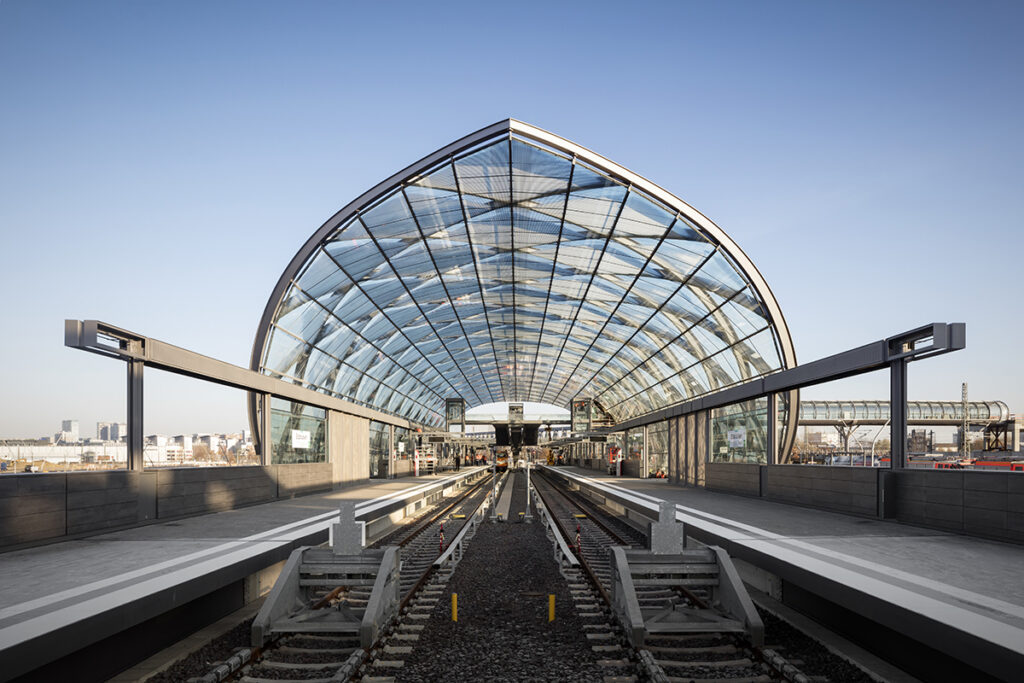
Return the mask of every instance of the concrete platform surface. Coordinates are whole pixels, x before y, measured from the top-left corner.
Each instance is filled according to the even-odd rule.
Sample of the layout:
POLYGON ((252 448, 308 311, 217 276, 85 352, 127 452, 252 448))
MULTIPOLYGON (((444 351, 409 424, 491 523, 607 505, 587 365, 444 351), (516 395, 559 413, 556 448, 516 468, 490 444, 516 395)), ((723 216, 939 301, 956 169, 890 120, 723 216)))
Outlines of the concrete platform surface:
MULTIPOLYGON (((395 505, 397 498, 456 476, 447 474, 374 481, 344 489, 112 532, 0 554, 0 658, 8 663, 56 657, 110 635, 107 631, 152 617, 165 607, 170 609, 202 596, 210 587, 237 580, 287 556, 293 548, 326 537, 328 527, 337 520, 339 501, 355 499, 357 517, 395 505), (19 647, 38 639, 39 646, 19 647)), ((30 669, 20 666, 0 669, 0 680, 6 680, 30 669)), ((480 468, 464 468, 457 476, 464 477, 480 468)))
POLYGON ((584 468, 560 467, 566 474, 587 479, 611 493, 623 494, 651 503, 663 500, 676 504, 677 519, 688 526, 688 534, 702 541, 722 545, 734 556, 760 566, 833 601, 857 614, 881 621, 897 632, 923 637, 925 643, 1001 678, 1024 664, 1024 546, 915 527, 894 522, 859 517, 672 484, 666 480, 616 478, 584 468))

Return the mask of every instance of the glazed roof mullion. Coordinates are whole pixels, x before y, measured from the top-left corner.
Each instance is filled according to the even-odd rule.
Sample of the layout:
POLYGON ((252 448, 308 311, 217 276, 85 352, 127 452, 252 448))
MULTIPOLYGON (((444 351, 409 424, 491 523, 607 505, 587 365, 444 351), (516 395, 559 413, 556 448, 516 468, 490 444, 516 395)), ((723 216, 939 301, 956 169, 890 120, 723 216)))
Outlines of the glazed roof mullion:
MULTIPOLYGON (((452 304, 453 314, 460 327, 465 337, 465 330, 462 326, 462 321, 453 305, 455 300, 451 295, 442 276, 442 272, 434 258, 433 253, 430 248, 429 241, 423 232, 420 221, 407 196, 403 187, 403 196, 409 205, 409 209, 417 228, 420 232, 423 246, 428 255, 447 298, 449 303, 452 304)), ((459 370, 479 400, 480 396, 477 392, 475 386, 475 382, 470 381, 459 365, 459 370)), ((481 380, 483 376, 483 370, 474 350, 470 347, 481 380)), ((437 336, 441 338, 440 334, 431 321, 431 326, 437 336)), ((494 399, 488 387, 488 397, 492 403, 494 399)), ((418 303, 414 293, 410 290, 410 296, 418 303)), ((445 344, 446 351, 449 350, 447 344, 445 344)))
POLYGON ((512 209, 514 205, 513 158, 512 139, 510 135, 507 141, 508 149, 509 209, 508 213, 510 229, 512 281, 512 302, 513 312, 512 316, 513 338, 513 352, 511 365, 512 387, 512 401, 519 400, 518 393, 518 343, 516 319, 516 297, 515 282, 517 281, 516 272, 515 213, 512 209))
POLYGON ((348 383, 347 366, 324 359, 352 354, 352 362, 365 368, 372 359, 357 349, 367 338, 371 347, 385 350, 397 368, 374 357, 368 374, 389 369, 380 383, 360 380, 351 398, 386 410, 396 408, 395 392, 411 394, 398 411, 410 419, 443 420, 436 404, 453 389, 471 398, 546 400, 560 404, 582 391, 610 402, 613 420, 655 409, 742 377, 762 375, 795 362, 791 341, 776 300, 752 262, 720 228, 673 195, 624 168, 562 138, 517 121, 498 123, 446 146, 368 190, 329 219, 306 242, 284 271, 264 312, 252 356, 252 367, 319 386, 348 383), (330 313, 319 327, 310 310, 296 310, 299 299, 286 300, 292 282, 330 313), (277 320, 298 332, 299 341, 275 325, 277 320), (663 378, 689 361, 688 370, 663 378))
MULTIPOLYGON (((627 293, 631 292, 653 256, 664 241, 677 219, 673 219, 666 227, 658 243, 648 256, 645 262, 637 271, 630 285, 626 290, 627 293)), ((625 297, 624 295, 605 319, 600 328, 593 338, 590 345, 592 349, 597 339, 602 337, 605 329, 623 304, 625 297)), ((580 365, 578 362, 575 368, 573 368, 572 373, 576 372, 580 365)), ((610 352, 606 358, 610 358, 615 355, 615 352, 610 352)), ((628 201, 624 201, 624 208, 628 201)), ((590 349, 584 355, 585 358, 590 349)), ((586 386, 585 382, 580 386, 586 386)))
MULTIPOLYGON (((493 370, 500 376, 500 367, 493 335, 490 331, 491 326, 484 297, 484 285, 481 279, 478 261, 478 252, 474 245, 469 225, 470 216, 467 211, 457 168, 454 157, 449 159, 456 188, 459 194, 461 207, 466 231, 466 239, 470 249, 474 271, 480 293, 481 304, 490 339, 490 346, 494 362, 493 370)), ((486 383, 489 394, 494 395, 490 382, 486 383)))
MULTIPOLYGON (((586 292, 588 292, 596 276, 598 268, 606 250, 610 240, 615 231, 615 225, 625 206, 629 198, 630 192, 630 188, 625 185, 625 192, 619 201, 618 211, 605 239, 604 247, 601 251, 596 265, 591 274, 586 290, 581 298, 581 300, 586 298, 586 292)), ((582 306, 577 306, 570 331, 563 340, 562 346, 556 358, 555 364, 557 365, 565 348, 565 343, 575 326, 582 306)), ((550 385, 550 376, 541 392, 542 395, 547 395, 548 388, 550 385)))
MULTIPOLYGON (((354 289, 357 289, 367 300, 371 302, 384 317, 387 318, 387 316, 379 305, 363 292, 362 288, 359 282, 353 281, 354 289)), ((398 332, 404 336, 406 336, 404 331, 400 328, 392 323, 392 325, 398 332)), ((347 273, 347 271, 342 267, 339 262, 337 265, 339 269, 347 273)), ((460 393, 453 385, 452 388, 453 392, 457 394, 460 393)), ((356 330, 357 334, 361 337, 365 339, 362 334, 360 334, 358 330, 356 330)), ((409 339, 409 343, 414 346, 416 345, 409 339)), ((443 400, 444 397, 439 395, 439 398, 443 400)), ((348 324, 346 321, 342 320, 343 323, 348 324)), ((329 257, 331 255, 327 252, 324 252, 327 253, 329 257)), ((367 339, 367 343, 371 343, 368 341, 367 339)), ((334 315, 333 311, 331 314, 334 315)), ((365 228, 365 224, 363 227, 365 228)), ((375 241, 374 239, 374 243, 376 243, 375 241)), ((390 317, 389 320, 390 322, 390 317)), ((333 261, 333 257, 332 258, 333 261)))
MULTIPOLYGON (((644 360, 643 362, 645 362, 655 355, 656 355, 662 352, 664 348, 676 342, 680 338, 687 334, 701 330, 699 326, 701 321, 697 321, 687 330, 674 339, 668 342, 660 349, 644 360)), ((712 354, 705 356, 702 353, 702 360, 706 360, 712 358, 719 353, 726 351, 731 347, 727 346, 712 354)), ((704 317, 709 317, 713 315, 715 311, 711 311, 704 317)), ((639 366, 635 366, 627 375, 628 376, 639 366)), ((718 308, 714 309, 718 311, 718 308)))
MULTIPOLYGON (((401 283, 403 288, 412 301, 423 314, 426 321, 433 332, 433 325, 420 306, 419 302, 413 296, 407 284, 401 277, 368 225, 362 223, 372 241, 377 245, 394 275, 401 283)), ((417 219, 410 208, 403 192, 396 193, 408 213, 414 227, 422 240, 422 234, 419 230, 417 219)), ((463 396, 463 392, 445 375, 435 368, 435 372, 439 372, 446 383, 451 387, 454 394, 463 396)), ((460 373, 465 381, 465 385, 480 401, 480 397, 472 383, 460 369, 460 373)), ((377 302, 373 301, 383 315, 388 317, 384 307, 377 302)), ((358 220, 362 221, 361 215, 358 220)))
MULTIPOLYGON (((672 299, 687 283, 694 274, 699 271, 701 266, 711 256, 709 255, 705 260, 688 274, 688 275, 678 286, 675 293, 666 300, 666 303, 672 299)), ((621 349, 613 354, 612 354, 602 367, 584 382, 583 386, 587 386, 603 369, 611 359, 616 357, 621 353, 621 349)), ((631 339, 641 331, 646 325, 650 318, 649 318, 637 326, 636 329, 630 337, 631 338, 621 345, 624 349, 629 344, 631 339)), ((650 317, 657 315, 657 310, 652 313, 650 317)), ((602 394, 596 394, 593 398, 597 399, 602 394)), ((575 398, 575 394, 574 396, 571 398, 575 398)))

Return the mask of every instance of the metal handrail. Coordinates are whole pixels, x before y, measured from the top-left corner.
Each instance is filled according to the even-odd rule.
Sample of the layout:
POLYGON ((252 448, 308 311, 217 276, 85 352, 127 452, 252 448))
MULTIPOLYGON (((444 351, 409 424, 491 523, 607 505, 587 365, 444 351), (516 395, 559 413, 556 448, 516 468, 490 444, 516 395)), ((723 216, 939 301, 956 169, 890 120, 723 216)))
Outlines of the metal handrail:
POLYGON ((456 536, 450 543, 447 549, 434 561, 433 566, 438 569, 443 566, 452 559, 453 555, 458 551, 458 557, 455 557, 455 563, 462 559, 462 544, 471 530, 475 533, 476 527, 490 505, 491 497, 487 495, 481 504, 456 536))
POLYGON ((531 483, 531 488, 534 489, 534 503, 538 510, 538 515, 543 523, 552 533, 556 541, 554 555, 560 567, 577 567, 581 564, 573 551, 569 548, 562 535, 557 528, 541 497, 533 485, 531 483))

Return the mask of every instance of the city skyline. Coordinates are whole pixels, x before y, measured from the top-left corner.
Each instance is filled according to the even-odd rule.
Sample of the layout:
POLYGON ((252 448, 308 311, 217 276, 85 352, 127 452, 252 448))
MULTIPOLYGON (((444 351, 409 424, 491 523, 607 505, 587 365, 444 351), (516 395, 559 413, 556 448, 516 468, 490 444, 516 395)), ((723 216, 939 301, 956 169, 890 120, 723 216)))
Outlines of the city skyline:
MULTIPOLYGON (((557 39, 537 33, 529 11, 508 16, 494 8, 405 8, 404 19, 392 22, 374 8, 310 4, 299 13, 286 4, 149 5, 0 3, 0 77, 10 104, 0 114, 1 158, 0 246, 8 258, 0 282, 13 296, 6 317, 13 332, 0 338, 0 438, 40 436, 71 414, 83 425, 124 418, 124 365, 63 347, 64 318, 95 318, 245 367, 260 314, 277 278, 302 243, 335 211, 383 178, 460 135, 510 116, 544 127, 625 164, 691 204, 724 229, 755 262, 780 302, 802 363, 933 321, 967 322, 967 349, 910 368, 910 399, 959 400, 961 382, 968 381, 972 399, 1005 401, 1014 412, 1024 412, 1024 378, 1014 352, 1024 324, 1013 311, 1013 257, 1021 251, 1021 93, 1016 83, 1022 7, 996 2, 981 10, 964 3, 735 6, 649 5, 625 16, 594 3, 583 16, 570 8, 543 6, 546 18, 569 27, 557 39), (428 66, 412 64, 386 47, 451 30, 462 38, 430 43, 428 66), (338 41, 332 26, 363 25, 338 41), (494 74, 513 75, 507 88, 493 85, 494 74), (616 45, 605 60, 593 46, 616 45)), ((221 424, 248 424, 244 393, 147 370, 145 433, 213 432, 221 424)), ((883 398, 888 377, 875 375, 806 392, 804 397, 883 398)))

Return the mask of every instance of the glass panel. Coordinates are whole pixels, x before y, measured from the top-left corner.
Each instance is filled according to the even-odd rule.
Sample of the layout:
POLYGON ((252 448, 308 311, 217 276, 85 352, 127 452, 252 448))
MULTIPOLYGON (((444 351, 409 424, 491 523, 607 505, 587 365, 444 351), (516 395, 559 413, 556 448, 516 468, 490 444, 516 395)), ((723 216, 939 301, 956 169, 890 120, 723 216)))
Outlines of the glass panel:
POLYGON ((369 427, 369 444, 370 478, 388 479, 389 473, 389 450, 390 426, 384 423, 371 420, 369 427))
POLYGON ((278 398, 271 398, 271 423, 272 463, 277 464, 327 462, 326 410, 278 398))
POLYGON ((668 470, 668 434, 669 424, 666 420, 647 426, 648 459, 647 477, 666 478, 668 470))
POLYGON ((767 463, 767 398, 761 398, 711 410, 711 446, 710 461, 715 462, 767 463))

